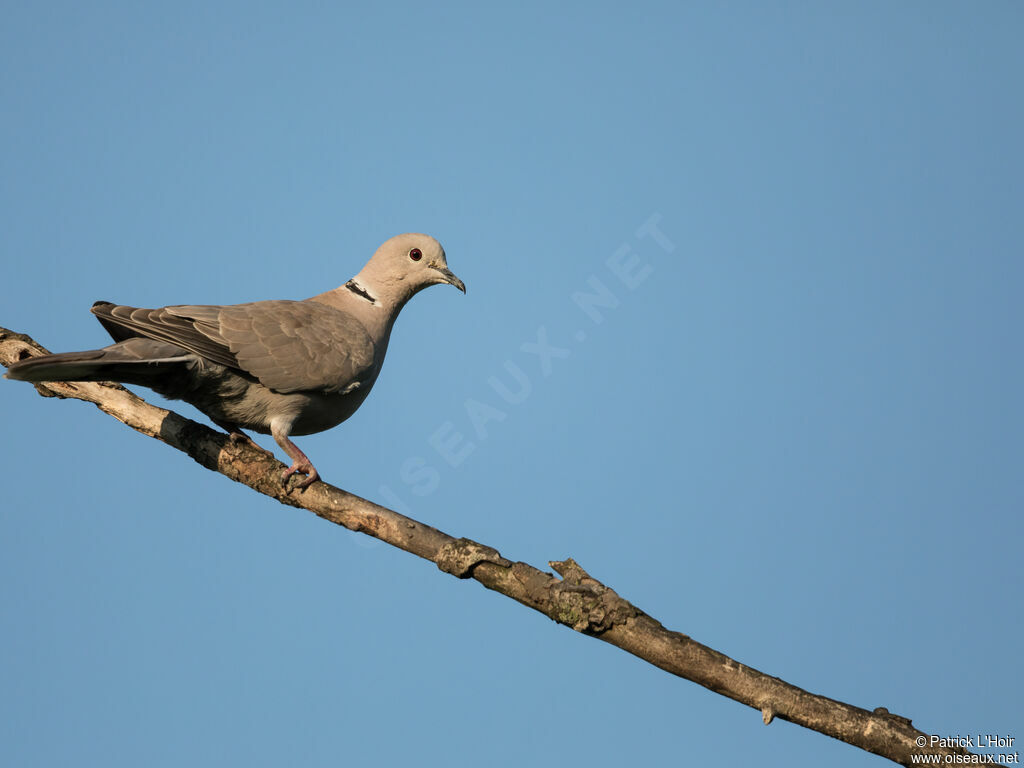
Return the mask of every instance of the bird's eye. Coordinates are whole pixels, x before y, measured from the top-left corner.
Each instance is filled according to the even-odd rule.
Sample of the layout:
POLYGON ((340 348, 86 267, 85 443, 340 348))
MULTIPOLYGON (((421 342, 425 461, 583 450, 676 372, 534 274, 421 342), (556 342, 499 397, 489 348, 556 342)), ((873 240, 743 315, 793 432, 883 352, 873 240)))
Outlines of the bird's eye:
POLYGON ((409 257, 414 261, 418 261, 422 258, 422 254, 421 250, 417 248, 413 248, 409 253, 409 257))

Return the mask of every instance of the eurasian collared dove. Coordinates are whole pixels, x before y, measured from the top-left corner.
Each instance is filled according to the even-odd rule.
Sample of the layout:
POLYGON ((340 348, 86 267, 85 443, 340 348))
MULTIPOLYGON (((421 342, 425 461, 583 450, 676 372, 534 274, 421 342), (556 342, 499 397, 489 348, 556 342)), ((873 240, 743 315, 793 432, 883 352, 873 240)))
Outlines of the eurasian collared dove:
POLYGON ((330 429, 349 418, 367 397, 381 369, 393 325, 401 309, 417 292, 433 284, 449 283, 465 293, 465 284, 448 269, 444 250, 436 239, 423 234, 403 234, 386 241, 357 275, 342 286, 302 301, 274 300, 226 306, 170 306, 158 309, 141 309, 98 301, 91 309, 116 343, 103 349, 50 355, 14 363, 6 377, 26 381, 113 381, 143 385, 168 398, 186 400, 236 437, 242 428, 270 434, 294 462, 281 476, 285 484, 293 473, 307 475, 298 487, 305 488, 320 477, 308 458, 291 440, 290 435, 305 435, 330 429))

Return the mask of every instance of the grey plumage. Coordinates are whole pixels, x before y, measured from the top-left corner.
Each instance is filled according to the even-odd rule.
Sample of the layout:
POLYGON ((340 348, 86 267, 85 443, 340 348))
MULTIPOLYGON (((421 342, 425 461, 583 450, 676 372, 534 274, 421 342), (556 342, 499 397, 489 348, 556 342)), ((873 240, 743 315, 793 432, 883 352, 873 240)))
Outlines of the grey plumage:
POLYGON ((437 283, 450 283, 465 292, 465 286, 448 268, 442 246, 428 235, 406 233, 384 243, 357 276, 340 287, 303 301, 270 300, 236 305, 181 305, 147 310, 98 301, 91 309, 116 343, 102 349, 49 355, 12 364, 6 377, 26 381, 116 381, 147 386, 165 397, 187 401, 234 435, 244 429, 270 434, 294 461, 282 478, 298 473, 306 475, 302 488, 320 477, 308 458, 289 438, 330 429, 351 416, 367 396, 380 372, 395 318, 408 300, 422 289, 437 283))

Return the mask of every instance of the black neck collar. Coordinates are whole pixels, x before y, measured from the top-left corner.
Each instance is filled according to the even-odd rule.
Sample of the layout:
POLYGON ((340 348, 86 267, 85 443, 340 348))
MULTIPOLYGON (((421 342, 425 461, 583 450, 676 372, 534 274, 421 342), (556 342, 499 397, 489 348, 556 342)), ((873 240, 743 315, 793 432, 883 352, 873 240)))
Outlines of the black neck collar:
POLYGON ((345 283, 345 287, 357 295, 371 303, 375 303, 376 299, 353 279, 351 279, 345 283))

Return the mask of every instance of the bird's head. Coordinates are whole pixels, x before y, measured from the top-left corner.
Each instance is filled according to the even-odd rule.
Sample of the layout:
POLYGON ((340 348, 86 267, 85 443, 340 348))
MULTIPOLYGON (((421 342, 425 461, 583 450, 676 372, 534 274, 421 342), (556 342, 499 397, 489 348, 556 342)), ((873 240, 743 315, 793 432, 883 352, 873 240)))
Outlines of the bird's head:
POLYGON ((391 238, 381 245, 357 278, 381 290, 393 290, 407 299, 424 288, 441 283, 451 284, 465 294, 466 286, 448 267, 443 247, 436 239, 428 235, 416 233, 407 233, 391 238))

